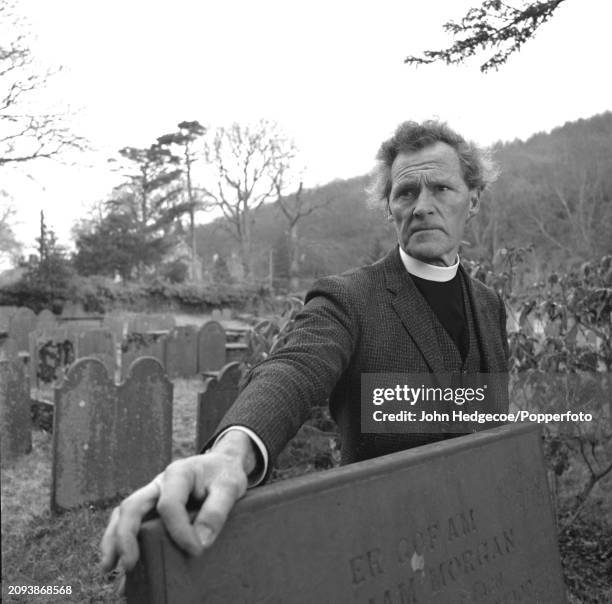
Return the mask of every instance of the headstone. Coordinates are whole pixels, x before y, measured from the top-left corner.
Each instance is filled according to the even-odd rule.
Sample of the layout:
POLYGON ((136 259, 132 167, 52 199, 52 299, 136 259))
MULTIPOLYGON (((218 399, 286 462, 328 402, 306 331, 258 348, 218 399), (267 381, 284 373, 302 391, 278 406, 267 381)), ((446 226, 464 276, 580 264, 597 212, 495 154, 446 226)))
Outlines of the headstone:
MULTIPOLYGON (((103 363, 97 359, 84 358, 77 361, 70 367, 61 386, 56 389, 53 428, 53 453, 51 507, 53 511, 72 508, 86 503, 110 499, 118 494, 116 471, 117 441, 115 432, 116 404, 116 388, 103 363)), ((124 465, 132 460, 123 459, 124 465)))
POLYGON ((113 336, 110 330, 106 329, 93 329, 79 333, 77 340, 77 358, 90 357, 97 358, 103 362, 111 376, 114 376, 116 368, 115 349, 115 344, 113 336))
POLYGON ((103 327, 110 330, 112 332, 116 342, 120 342, 123 341, 124 337, 127 333, 127 319, 124 315, 112 314, 108 314, 104 316, 103 323, 103 327))
POLYGON ((228 308, 223 308, 222 311, 222 319, 225 320, 231 320, 232 318, 232 310, 228 308))
POLYGON ((43 309, 38 315, 37 320, 37 324, 36 328, 38 331, 48 329, 52 329, 57 327, 58 323, 56 318, 54 314, 48 309, 43 309))
POLYGON ((29 386, 26 374, 26 368, 19 360, 0 360, 0 456, 3 463, 31 451, 32 445, 29 386))
POLYGON ((118 388, 117 441, 117 457, 118 465, 116 469, 121 489, 134 490, 150 481, 170 463, 172 452, 172 403, 173 385, 168 379, 164 369, 157 359, 150 357, 144 357, 136 360, 129 368, 126 379, 118 388))
POLYGON ((18 307, 14 306, 0 306, 0 334, 7 333, 9 332, 9 330, 11 319, 18 309, 18 307))
POLYGON ((198 372, 198 353, 197 342, 198 332, 194 326, 181 326, 173 328, 167 336, 165 352, 165 366, 170 378, 181 377, 194 377, 198 372))
POLYGON ((64 327, 55 328, 32 332, 29 339, 30 361, 30 375, 32 382, 38 384, 39 382, 50 383, 58 380, 72 363, 76 360, 78 355, 77 344, 78 334, 75 330, 64 327))
POLYGON ((134 361, 138 358, 147 356, 156 358, 160 363, 164 364, 166 355, 165 350, 167 336, 163 333, 151 333, 129 332, 121 345, 121 375, 126 376, 129 368, 134 361))
POLYGON ((217 378, 211 377, 206 380, 203 392, 198 394, 197 420, 196 431, 196 441, 195 452, 199 452, 203 446, 213 434, 220 421, 236 399, 238 394, 238 386, 241 376, 239 363, 230 363, 224 367, 217 378))
POLYGON ((53 425, 53 458, 51 504, 53 512, 90 503, 102 503, 131 491, 149 481, 171 461, 172 409, 172 386, 159 362, 152 358, 140 358, 130 367, 126 380, 117 387, 101 361, 94 358, 84 358, 76 361, 69 369, 61 386, 55 390, 55 399, 53 425))
POLYGON ((20 307, 12 317, 10 322, 9 333, 10 337, 14 340, 17 351, 29 351, 29 334, 36 329, 37 319, 35 314, 31 309, 24 307, 20 307))
POLYGON ((562 604, 566 599, 538 427, 533 425, 506 426, 255 489, 236 505, 224 529, 211 548, 195 559, 182 554, 170 541, 159 520, 145 522, 140 533, 140 562, 128 576, 127 588, 128 604, 258 602, 282 603, 353 602, 368 604, 504 604, 512 602, 562 604))
POLYGON ((220 370, 226 363, 226 340, 225 333, 222 326, 217 321, 208 321, 202 325, 198 334, 198 372, 215 371, 220 370))
POLYGON ((248 353, 248 345, 243 342, 232 342, 226 344, 226 358, 227 362, 236 362, 240 363, 244 360, 248 353))
POLYGON ((222 317, 222 313, 221 309, 218 309, 216 308, 212 310, 212 319, 217 321, 221 319, 222 317))

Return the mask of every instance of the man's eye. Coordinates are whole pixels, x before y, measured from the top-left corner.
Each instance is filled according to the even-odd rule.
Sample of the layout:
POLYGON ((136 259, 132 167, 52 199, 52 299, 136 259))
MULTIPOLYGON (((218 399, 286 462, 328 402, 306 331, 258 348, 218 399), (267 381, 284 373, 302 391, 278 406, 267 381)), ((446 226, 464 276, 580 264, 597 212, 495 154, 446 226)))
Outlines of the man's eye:
POLYGON ((436 185, 436 187, 435 187, 437 191, 442 192, 449 191, 450 189, 451 188, 445 185, 436 185))

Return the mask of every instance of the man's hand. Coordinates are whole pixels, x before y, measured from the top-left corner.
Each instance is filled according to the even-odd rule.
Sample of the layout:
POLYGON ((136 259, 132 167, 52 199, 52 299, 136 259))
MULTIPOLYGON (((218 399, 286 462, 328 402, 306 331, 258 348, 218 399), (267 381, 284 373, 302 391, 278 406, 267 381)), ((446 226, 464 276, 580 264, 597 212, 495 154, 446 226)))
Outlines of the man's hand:
POLYGON ((135 565, 139 556, 137 537, 143 518, 149 511, 156 508, 170 536, 181 549, 195 557, 214 542, 234 505, 246 492, 248 474, 255 468, 255 456, 251 439, 241 431, 230 431, 217 442, 213 449, 204 454, 190 457, 173 462, 151 482, 133 493, 114 509, 101 543, 102 557, 101 562, 103 571, 107 572, 116 567, 130 571, 135 565), (190 497, 204 502, 192 525, 187 512, 186 504, 190 497))

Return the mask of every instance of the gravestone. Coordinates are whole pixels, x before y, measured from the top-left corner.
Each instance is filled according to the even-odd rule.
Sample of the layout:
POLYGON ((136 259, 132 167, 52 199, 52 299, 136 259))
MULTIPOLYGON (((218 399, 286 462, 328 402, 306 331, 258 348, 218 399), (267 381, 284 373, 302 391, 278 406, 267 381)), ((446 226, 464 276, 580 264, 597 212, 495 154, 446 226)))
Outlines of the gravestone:
POLYGON ((169 463, 171 458, 172 406, 172 386, 159 362, 152 358, 140 358, 130 367, 125 382, 117 386, 99 359, 85 358, 78 360, 70 367, 60 387, 56 388, 53 424, 53 454, 51 507, 54 512, 90 503, 100 503, 129 492, 149 481, 169 463))
POLYGON ((29 334, 36 329, 37 319, 35 314, 31 309, 24 307, 20 307, 11 318, 9 329, 9 337, 12 338, 18 351, 29 351, 29 334))
MULTIPOLYGON (((116 388, 103 363, 97 359, 84 358, 76 361, 69 369, 60 387, 55 389, 55 399, 53 429, 53 453, 51 507, 53 511, 72 508, 85 503, 106 500, 117 495, 118 489, 116 473, 117 441, 115 432, 116 404, 116 388)), ((131 460, 123 459, 124 464, 131 460)))
POLYGON ((198 373, 220 370, 226 363, 226 337, 222 326, 217 321, 208 321, 202 325, 198 334, 198 373))
POLYGON ((0 360, 0 457, 3 463, 11 460, 31 451, 32 444, 29 385, 26 375, 26 366, 18 360, 0 360))
POLYGON ((115 344, 112 332, 107 329, 94 329, 80 332, 77 337, 77 358, 93 357, 102 361, 107 368, 110 375, 114 376, 116 369, 116 365, 115 344))
POLYGON ((44 309, 38 314, 36 330, 39 331, 47 329, 52 329, 57 327, 58 323, 56 318, 54 314, 48 309, 44 309))
POLYGON ((237 504, 220 536, 210 550, 195 559, 182 554, 170 541, 159 520, 145 522, 140 533, 140 562, 127 577, 128 604, 259 602, 291 604, 356 602, 366 604, 501 604, 514 603, 563 604, 566 600, 540 440, 540 429, 534 424, 502 427, 255 489, 237 504))
POLYGON ((110 330, 114 337, 116 342, 121 342, 124 338, 127 332, 127 321, 126 316, 112 313, 104 316, 103 323, 103 327, 110 330))
POLYGON ((172 379, 176 377, 194 377, 198 372, 198 352, 197 343, 198 333, 194 325, 176 327, 171 330, 166 339, 165 358, 165 366, 169 376, 172 379))
POLYGON ((203 446, 213 434, 220 421, 236 399, 238 394, 238 386, 241 376, 239 363, 230 363, 223 368, 218 377, 211 377, 206 380, 203 391, 198 396, 196 435, 196 441, 195 452, 199 452, 203 446))
POLYGON ((11 319, 18 309, 18 307, 14 306, 0 306, 0 334, 7 333, 9 332, 9 330, 11 319))
POLYGON ((142 357, 155 357, 163 366, 166 356, 165 350, 167 335, 163 333, 151 333, 129 332, 121 345, 121 375, 126 376, 129 368, 136 359, 142 357))
POLYGON ((78 332, 72 329, 64 327, 56 327, 41 331, 37 330, 31 333, 29 339, 30 361, 30 376, 33 383, 38 384, 39 382, 50 383, 60 378, 67 369, 78 357, 78 332))
POLYGON ((117 474, 121 489, 134 490, 147 483, 170 463, 172 452, 172 402, 173 386, 167 377, 164 369, 157 359, 150 357, 144 357, 136 360, 129 368, 126 380, 118 387, 117 442, 117 474))

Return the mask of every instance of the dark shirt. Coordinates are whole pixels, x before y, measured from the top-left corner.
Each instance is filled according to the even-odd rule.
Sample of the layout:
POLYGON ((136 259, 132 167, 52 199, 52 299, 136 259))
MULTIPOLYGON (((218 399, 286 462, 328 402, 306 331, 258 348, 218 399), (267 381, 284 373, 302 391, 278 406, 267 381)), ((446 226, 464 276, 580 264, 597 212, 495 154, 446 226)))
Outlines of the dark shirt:
POLYGON ((463 361, 466 357, 468 352, 468 333, 464 309, 464 303, 459 270, 455 277, 449 281, 443 282, 427 280, 411 274, 414 283, 458 348, 463 361))

